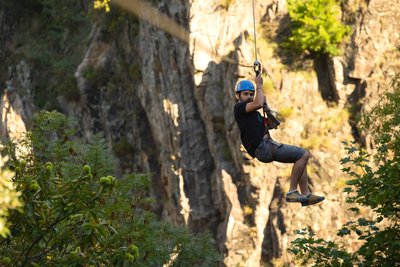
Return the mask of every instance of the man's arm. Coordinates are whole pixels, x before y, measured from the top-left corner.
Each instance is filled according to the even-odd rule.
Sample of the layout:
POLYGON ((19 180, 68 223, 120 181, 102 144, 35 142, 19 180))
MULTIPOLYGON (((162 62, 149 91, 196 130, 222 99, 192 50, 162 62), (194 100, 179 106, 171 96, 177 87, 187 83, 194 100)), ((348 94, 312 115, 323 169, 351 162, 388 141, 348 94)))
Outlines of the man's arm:
POLYGON ((269 111, 270 111, 270 109, 267 102, 265 95, 264 98, 263 108, 266 112, 269 111))
POLYGON ((251 112, 260 109, 263 105, 265 97, 262 88, 263 83, 263 79, 260 74, 259 76, 256 77, 255 81, 256 85, 256 89, 254 101, 247 103, 246 108, 246 112, 251 112))

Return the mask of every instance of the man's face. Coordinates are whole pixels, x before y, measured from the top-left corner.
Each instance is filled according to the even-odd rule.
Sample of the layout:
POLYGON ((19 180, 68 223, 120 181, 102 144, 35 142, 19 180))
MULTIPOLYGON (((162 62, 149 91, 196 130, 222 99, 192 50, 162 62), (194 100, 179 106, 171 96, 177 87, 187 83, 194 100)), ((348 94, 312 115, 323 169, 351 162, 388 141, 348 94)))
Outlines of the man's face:
POLYGON ((239 94, 239 100, 242 102, 252 102, 254 99, 254 91, 246 90, 245 91, 241 91, 239 94))

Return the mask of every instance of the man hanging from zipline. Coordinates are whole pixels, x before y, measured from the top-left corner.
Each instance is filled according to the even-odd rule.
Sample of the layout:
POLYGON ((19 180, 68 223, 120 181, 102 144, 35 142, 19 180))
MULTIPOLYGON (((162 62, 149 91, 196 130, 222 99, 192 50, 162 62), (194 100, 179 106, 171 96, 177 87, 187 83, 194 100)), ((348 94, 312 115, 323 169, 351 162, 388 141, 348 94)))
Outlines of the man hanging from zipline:
POLYGON ((311 194, 308 185, 307 163, 310 157, 310 153, 299 147, 279 143, 273 140, 269 133, 269 129, 277 128, 280 123, 270 111, 262 89, 263 83, 263 79, 261 75, 262 68, 260 63, 257 59, 257 51, 254 0, 252 0, 255 62, 253 67, 256 74, 255 82, 256 88, 251 81, 247 80, 240 81, 236 87, 236 97, 238 102, 234 107, 234 116, 240 130, 242 143, 249 154, 262 162, 268 163, 274 161, 285 163, 294 163, 291 174, 290 183, 290 188, 286 195, 286 201, 291 202, 298 202, 305 206, 316 204, 323 201, 324 197, 311 194), (263 108, 263 113, 264 117, 256 110, 263 108), (296 190, 299 185, 301 194, 296 190))
POLYGON ((290 189, 286 196, 286 202, 298 202, 305 206, 316 204, 324 200, 324 197, 311 194, 308 185, 307 163, 310 157, 310 153, 299 147, 278 143, 272 139, 269 130, 277 127, 279 123, 272 114, 268 106, 262 89, 263 83, 263 79, 261 76, 261 65, 256 61, 254 66, 256 71, 255 88, 251 81, 247 80, 243 80, 238 83, 236 87, 236 95, 238 102, 234 107, 234 116, 240 130, 242 143, 249 154, 262 162, 267 163, 274 161, 285 163, 294 163, 290 179, 290 189), (263 108, 264 111, 264 117, 256 110, 263 108), (296 190, 299 185, 301 194, 296 190), (265 116, 267 112, 268 117, 265 116))

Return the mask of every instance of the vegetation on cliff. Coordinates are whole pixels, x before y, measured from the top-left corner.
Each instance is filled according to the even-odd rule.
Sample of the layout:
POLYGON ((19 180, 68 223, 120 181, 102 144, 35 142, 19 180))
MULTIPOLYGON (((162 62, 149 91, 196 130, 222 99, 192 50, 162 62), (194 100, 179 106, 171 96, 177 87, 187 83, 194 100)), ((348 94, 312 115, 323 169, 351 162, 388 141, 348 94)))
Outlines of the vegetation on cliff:
POLYGON ((13 196, 24 203, 20 211, 7 209, 9 213, 9 234, 0 238, 0 260, 4 266, 61 266, 162 266, 167 263, 171 266, 189 266, 193 264, 203 266, 215 266, 218 259, 213 239, 205 234, 194 237, 184 228, 160 222, 151 210, 152 199, 149 197, 150 175, 132 174, 117 178, 113 175, 115 171, 114 159, 107 151, 105 142, 99 135, 88 143, 83 143, 76 138, 73 129, 64 115, 54 112, 42 112, 34 117, 32 132, 28 132, 24 138, 12 141, 2 142, 1 155, 9 159, 4 166, 10 171, 11 178, 21 196, 13 196))
POLYGON ((287 41, 286 46, 298 52, 304 52, 318 54, 327 54, 333 56, 340 54, 340 44, 349 32, 349 27, 342 24, 340 17, 340 7, 335 0, 288 0, 288 11, 292 25, 291 34, 287 41))
MULTIPOLYGON (((0 2, 0 10, 4 9, 4 14, 10 27, 10 35, 0 51, 0 59, 3 63, 0 67, 0 81, 6 81, 11 79, 15 76, 17 71, 9 66, 16 66, 25 61, 30 68, 28 74, 32 88, 28 88, 33 97, 34 104, 40 109, 51 110, 61 110, 60 103, 65 100, 69 102, 79 102, 81 95, 74 75, 83 58, 90 39, 90 34, 93 24, 98 23, 104 26, 104 31, 115 32, 118 25, 126 17, 120 9, 113 9, 105 17, 103 12, 98 12, 93 9, 93 2, 89 1, 73 0, 66 2, 51 0, 5 0, 0 2)), ((104 72, 99 73, 89 70, 88 74, 91 82, 100 83, 109 78, 104 72)), ((134 68, 131 72, 138 72, 134 68)), ((22 96, 27 92, 21 92, 22 96)))

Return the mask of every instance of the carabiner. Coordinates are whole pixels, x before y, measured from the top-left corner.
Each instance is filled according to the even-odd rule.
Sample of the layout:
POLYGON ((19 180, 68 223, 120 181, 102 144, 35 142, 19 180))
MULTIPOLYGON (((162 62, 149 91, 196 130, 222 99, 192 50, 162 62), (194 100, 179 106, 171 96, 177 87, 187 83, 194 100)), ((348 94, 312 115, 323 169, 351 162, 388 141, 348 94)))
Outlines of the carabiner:
POLYGON ((253 65, 253 68, 256 74, 256 77, 260 75, 262 71, 262 67, 260 62, 257 60, 256 60, 253 65))

